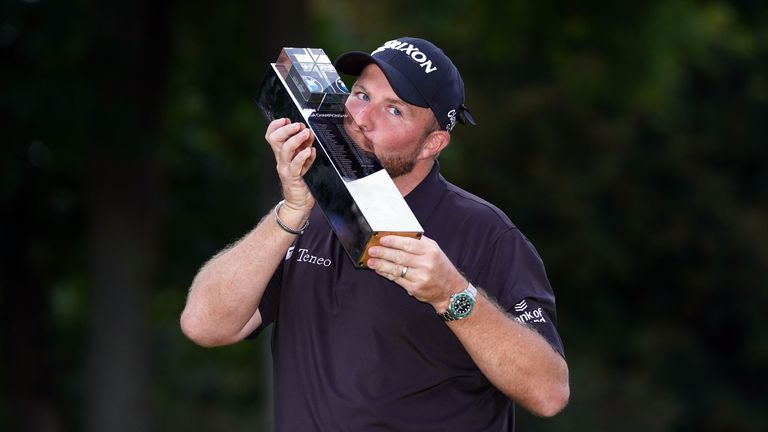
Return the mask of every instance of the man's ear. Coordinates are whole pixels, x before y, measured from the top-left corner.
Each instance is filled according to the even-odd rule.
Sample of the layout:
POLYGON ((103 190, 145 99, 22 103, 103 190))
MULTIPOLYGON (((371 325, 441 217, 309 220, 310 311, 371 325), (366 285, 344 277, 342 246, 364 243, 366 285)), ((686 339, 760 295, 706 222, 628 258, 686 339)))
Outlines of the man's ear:
POLYGON ((443 149, 448 146, 450 139, 450 133, 444 130, 437 130, 429 133, 425 139, 421 152, 421 157, 426 158, 433 158, 440 154, 443 149))

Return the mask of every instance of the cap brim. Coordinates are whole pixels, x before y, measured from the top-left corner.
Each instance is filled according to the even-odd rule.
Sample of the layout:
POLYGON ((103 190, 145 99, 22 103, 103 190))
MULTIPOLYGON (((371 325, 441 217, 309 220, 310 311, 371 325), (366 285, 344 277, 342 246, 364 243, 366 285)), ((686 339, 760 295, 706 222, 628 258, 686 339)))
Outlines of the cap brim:
POLYGON ((338 72, 349 75, 359 76, 367 65, 374 63, 381 69, 395 92, 403 101, 420 107, 429 108, 429 105, 427 101, 413 84, 398 70, 384 61, 376 58, 367 53, 358 51, 353 51, 341 55, 335 60, 334 65, 338 72))

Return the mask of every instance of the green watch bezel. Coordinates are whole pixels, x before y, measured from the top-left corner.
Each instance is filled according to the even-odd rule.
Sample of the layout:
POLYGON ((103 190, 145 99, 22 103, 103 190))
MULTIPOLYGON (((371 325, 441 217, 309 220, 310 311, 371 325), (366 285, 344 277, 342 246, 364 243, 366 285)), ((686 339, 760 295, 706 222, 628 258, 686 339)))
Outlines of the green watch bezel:
POLYGON ((453 319, 461 319, 466 317, 470 315, 475 305, 476 301, 472 296, 465 292, 463 292, 452 295, 448 308, 448 312, 453 319), (464 310, 462 302, 466 302, 468 304, 463 312, 456 310, 460 307, 464 310))

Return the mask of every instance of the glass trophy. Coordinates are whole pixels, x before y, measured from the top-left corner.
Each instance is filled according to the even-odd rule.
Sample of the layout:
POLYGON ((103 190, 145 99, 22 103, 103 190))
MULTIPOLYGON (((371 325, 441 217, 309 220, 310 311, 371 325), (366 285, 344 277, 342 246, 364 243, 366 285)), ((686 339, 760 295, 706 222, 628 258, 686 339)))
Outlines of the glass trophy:
POLYGON ((344 108, 349 92, 324 51, 316 48, 283 48, 276 62, 270 65, 257 97, 257 103, 268 121, 286 117, 293 122, 304 122, 315 135, 316 159, 304 177, 306 184, 347 254, 357 267, 364 267, 368 257, 367 250, 383 236, 390 234, 420 238, 423 233, 423 229, 389 176, 375 156, 359 147, 349 133, 354 124, 352 117, 344 108))

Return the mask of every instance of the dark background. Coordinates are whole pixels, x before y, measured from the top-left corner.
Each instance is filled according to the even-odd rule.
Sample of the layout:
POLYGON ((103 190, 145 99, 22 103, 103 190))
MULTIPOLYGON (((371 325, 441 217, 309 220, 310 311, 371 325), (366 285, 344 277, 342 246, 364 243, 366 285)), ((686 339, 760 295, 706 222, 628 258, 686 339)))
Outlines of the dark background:
POLYGON ((218 349, 201 349, 182 337, 177 321, 192 277, 205 260, 250 229, 277 200, 274 163, 263 138, 265 123, 253 100, 267 66, 283 46, 322 47, 332 57, 353 48, 370 51, 386 40, 405 35, 431 38, 453 58, 467 83, 467 102, 480 126, 456 129, 451 147, 441 156, 443 171, 450 180, 500 206, 536 245, 544 259, 558 299, 559 323, 570 365, 572 398, 564 413, 545 421, 520 412, 520 431, 768 431, 768 336, 768 167, 768 3, 760 1, 649 0, 640 2, 558 1, 411 1, 361 2, 349 0, 257 1, 4 1, 0 2, 0 167, 2 210, 0 222, 0 429, 17 431, 267 430, 270 416, 267 338, 218 349))

